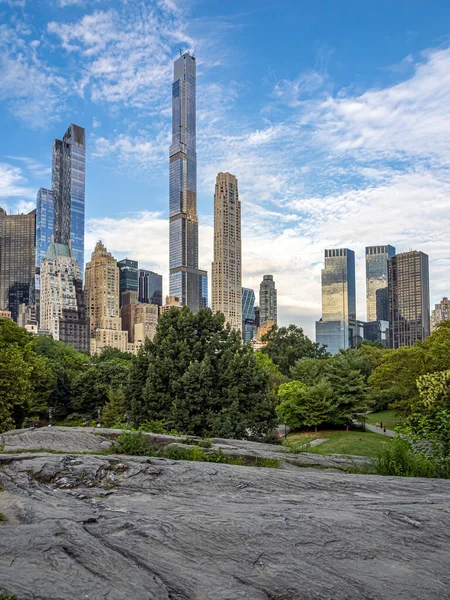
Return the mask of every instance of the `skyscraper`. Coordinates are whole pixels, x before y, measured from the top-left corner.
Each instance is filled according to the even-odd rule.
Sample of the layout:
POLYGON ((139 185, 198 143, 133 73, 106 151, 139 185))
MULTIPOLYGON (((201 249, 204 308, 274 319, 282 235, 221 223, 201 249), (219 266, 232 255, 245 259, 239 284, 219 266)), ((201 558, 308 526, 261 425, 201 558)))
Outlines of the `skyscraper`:
POLYGON ((336 354, 341 349, 347 349, 354 345, 356 322, 356 310, 355 255, 352 250, 345 248, 325 250, 325 267, 322 271, 322 318, 316 322, 316 342, 326 345, 329 353, 336 354))
POLYGON ((390 329, 390 347, 394 349, 404 346, 412 346, 417 341, 423 341, 430 333, 429 267, 427 255, 422 252, 414 251, 405 252, 397 255, 388 260, 389 319, 390 329))
POLYGON ((52 240, 41 264, 41 277, 40 312, 41 328, 47 331, 57 340, 63 341, 81 351, 89 351, 89 328, 82 287, 81 270, 73 250, 68 244, 59 244, 52 240))
POLYGON ((119 269, 119 284, 120 296, 119 303, 121 308, 123 304, 123 298, 122 296, 124 292, 135 292, 136 299, 138 296, 138 285, 139 281, 138 272, 138 262, 127 258, 116 262, 119 269))
POLYGON ((180 297, 182 304, 187 306, 196 313, 204 301, 203 290, 206 272, 198 270, 198 224, 196 200, 197 173, 196 158, 196 65, 194 56, 186 52, 174 62, 174 79, 172 87, 172 143, 170 147, 170 170, 169 174, 170 196, 170 231, 169 264, 170 270, 169 295, 180 297))
POLYGON ((152 271, 141 269, 139 270, 138 287, 138 298, 140 303, 151 304, 162 306, 162 276, 152 271))
POLYGON ((119 270, 115 259, 100 240, 96 245, 91 257, 91 261, 86 264, 85 279, 85 294, 90 323, 91 347, 91 353, 94 354, 109 346, 125 352, 128 350, 128 332, 122 330, 122 320, 120 316, 119 301, 120 290, 119 277, 119 270))
POLYGON ((443 299, 439 303, 435 305, 434 309, 432 311, 430 321, 430 332, 432 332, 437 324, 442 321, 450 319, 450 301, 447 297, 443 297, 443 299))
POLYGON ((17 321, 20 303, 29 304, 30 285, 35 275, 35 260, 36 209, 27 214, 13 215, 7 215, 6 211, 0 208, 0 309, 10 310, 13 320, 17 321))
POLYGON ((54 203, 54 230, 55 242, 65 244, 70 240, 82 273, 84 266, 84 230, 85 208, 85 170, 86 160, 85 129, 71 123, 62 140, 55 139, 53 146, 52 169, 52 188, 54 203))
POLYGON ((242 293, 241 270, 241 210, 238 192, 238 183, 236 177, 228 173, 218 173, 216 180, 214 199, 214 260, 212 264, 212 313, 220 312, 225 315, 225 320, 234 330, 242 330, 242 293))
POLYGON ((277 324, 277 292, 272 275, 264 275, 260 287, 260 300, 259 304, 260 310, 260 327, 269 320, 273 320, 275 325, 277 324))
POLYGON ((39 268, 51 243, 54 232, 54 200, 52 191, 44 188, 40 188, 37 195, 36 206, 36 267, 39 268))
POLYGON ((388 321, 389 308, 388 295, 388 259, 392 258, 395 254, 395 248, 390 245, 385 245, 381 246, 371 246, 365 248, 366 272, 366 294, 367 316, 367 322, 380 321, 388 321))
POLYGON ((256 323, 255 304, 255 294, 253 289, 242 287, 242 338, 245 343, 257 337, 258 327, 256 323))

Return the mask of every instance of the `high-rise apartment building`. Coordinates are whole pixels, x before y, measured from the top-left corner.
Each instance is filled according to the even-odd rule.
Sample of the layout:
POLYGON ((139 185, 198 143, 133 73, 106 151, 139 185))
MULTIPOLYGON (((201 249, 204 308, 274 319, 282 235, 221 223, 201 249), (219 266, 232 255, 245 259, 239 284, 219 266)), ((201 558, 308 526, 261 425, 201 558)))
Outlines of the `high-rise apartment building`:
POLYGON ((130 343, 144 343, 146 339, 153 340, 157 328, 159 312, 159 306, 151 304, 129 304, 121 308, 122 325, 124 330, 128 331, 128 339, 130 343))
POLYGON ((81 351, 89 351, 89 328, 82 287, 81 270, 70 244, 62 244, 56 243, 52 240, 50 245, 41 264, 41 283, 40 308, 41 328, 49 332, 55 340, 63 341, 81 351))
POLYGON ((365 248, 366 274, 366 292, 367 322, 380 321, 388 321, 389 310, 388 293, 388 259, 392 258, 395 254, 395 248, 390 245, 383 245, 381 246, 370 246, 365 248))
POLYGON ((40 188, 37 195, 36 206, 36 267, 39 268, 51 243, 54 232, 54 200, 52 191, 44 188, 40 188))
POLYGON ((212 309, 213 313, 221 312, 225 316, 225 320, 234 330, 242 330, 242 292, 241 269, 241 209, 238 192, 238 183, 236 177, 228 173, 218 173, 216 180, 214 199, 214 260, 212 264, 212 309))
POLYGON ((446 296, 437 304, 435 306, 431 313, 430 324, 430 332, 432 332, 437 324, 438 323, 450 319, 450 301, 446 296))
POLYGON ((255 304, 255 294, 253 289, 242 287, 242 335, 244 344, 257 337, 258 327, 256 323, 255 304))
POLYGON ((120 294, 119 303, 122 308, 123 302, 123 294, 129 291, 138 293, 139 282, 138 269, 138 262, 127 258, 116 262, 119 269, 119 286, 120 294))
POLYGON ((162 276, 150 270, 139 269, 138 284, 138 298, 140 303, 149 304, 154 304, 162 307, 162 276))
POLYGON ((422 252, 412 251, 395 255, 388 262, 389 316, 390 336, 390 347, 394 349, 404 346, 412 346, 417 341, 423 341, 430 333, 429 267, 428 256, 422 252))
POLYGON ((115 259, 107 250, 100 240, 96 245, 91 257, 91 261, 86 264, 85 277, 85 294, 90 323, 91 349, 92 354, 98 353, 105 347, 109 346, 125 352, 128 351, 128 332, 122 330, 122 320, 120 316, 119 298, 120 294, 120 281, 119 270, 115 259))
POLYGON ((316 342, 326 345, 328 352, 336 355, 340 349, 347 349, 354 346, 356 335, 356 294, 355 271, 355 255, 352 250, 345 248, 325 249, 325 266, 322 270, 322 318, 316 322, 316 342))
POLYGON ((18 317, 19 305, 23 303, 28 304, 31 284, 35 274, 35 245, 36 223, 36 209, 27 214, 13 215, 7 215, 6 211, 0 208, 0 309, 10 310, 14 322, 18 317))
POLYGON ((274 280, 272 275, 264 275, 260 287, 259 298, 260 320, 260 326, 264 325, 268 320, 272 320, 276 326, 277 322, 277 292, 274 280))
POLYGON ((84 232, 85 210, 85 181, 86 159, 85 129, 71 123, 62 140, 55 139, 53 146, 52 169, 52 188, 54 204, 54 235, 56 243, 67 244, 69 240, 83 274, 84 260, 84 232))
POLYGON ((174 79, 172 87, 172 143, 170 147, 170 170, 169 174, 170 196, 170 204, 169 208, 170 222, 169 265, 170 269, 169 294, 180 297, 182 305, 187 305, 192 311, 197 312, 204 302, 204 294, 206 272, 198 270, 198 221, 197 214, 196 115, 196 64, 194 56, 186 52, 174 62, 174 79))

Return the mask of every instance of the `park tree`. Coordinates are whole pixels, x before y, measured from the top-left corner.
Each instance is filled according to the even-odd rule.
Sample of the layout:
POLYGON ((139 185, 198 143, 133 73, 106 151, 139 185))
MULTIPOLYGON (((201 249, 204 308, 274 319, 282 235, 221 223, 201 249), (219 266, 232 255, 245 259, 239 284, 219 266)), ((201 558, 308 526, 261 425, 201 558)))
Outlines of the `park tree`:
POLYGON ((336 407, 331 387, 327 381, 323 380, 309 386, 297 381, 293 381, 281 385, 278 391, 278 397, 280 402, 276 410, 280 419, 292 428, 314 427, 317 432, 317 427, 326 423, 332 423, 335 417, 336 407))
POLYGON ((116 423, 121 424, 126 422, 127 408, 126 396, 123 387, 112 388, 111 386, 107 393, 108 400, 103 408, 102 415, 102 424, 106 427, 113 427, 116 423))
POLYGON ((254 354, 256 361, 257 368, 264 370, 269 374, 269 388, 276 394, 278 390, 280 385, 289 381, 289 378, 282 374, 277 366, 271 359, 268 355, 258 351, 254 354))
POLYGON ((299 381, 308 386, 312 386, 313 385, 323 378, 328 360, 316 358, 303 357, 296 362, 291 368, 290 374, 292 379, 299 381))
POLYGON ((281 373, 288 377, 290 376, 290 370, 297 361, 303 357, 314 358, 325 358, 329 355, 326 350, 325 346, 313 342, 304 334, 303 329, 293 325, 289 325, 289 327, 280 327, 274 326, 268 333, 263 336, 262 341, 266 342, 266 346, 262 348, 261 352, 268 355, 271 359, 278 367, 281 373))
POLYGON ((224 326, 224 316, 219 314, 213 315, 209 309, 202 309, 194 314, 185 306, 182 310, 172 309, 161 316, 153 342, 148 341, 138 356, 133 359, 126 391, 131 403, 133 421, 138 426, 149 420, 163 421, 166 428, 181 431, 190 435, 211 435, 231 437, 256 437, 261 439, 272 431, 276 423, 273 395, 269 389, 270 375, 266 369, 259 368, 252 347, 242 344, 239 333, 224 326))

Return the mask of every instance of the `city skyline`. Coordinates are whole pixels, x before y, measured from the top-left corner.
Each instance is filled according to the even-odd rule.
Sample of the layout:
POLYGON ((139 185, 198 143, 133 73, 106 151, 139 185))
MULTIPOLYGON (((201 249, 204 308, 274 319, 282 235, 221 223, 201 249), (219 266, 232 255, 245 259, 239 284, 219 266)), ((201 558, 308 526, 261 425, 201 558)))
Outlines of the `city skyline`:
MULTIPOLYGON (((10 212, 31 210, 40 187, 49 187, 49 147, 72 120, 86 128, 88 154, 86 256, 100 237, 117 258, 138 259, 140 267, 168 274, 167 158, 171 72, 179 47, 193 51, 198 62, 199 244, 200 267, 208 269, 212 258, 212 182, 218 170, 230 170, 239 178, 243 215, 243 285, 256 290, 263 272, 274 272, 279 293, 279 323, 296 322, 312 335, 312 324, 320 315, 320 272, 323 247, 349 247, 356 251, 357 317, 365 317, 364 246, 389 242, 401 253, 414 248, 430 255, 431 304, 448 295, 449 243, 445 236, 449 191, 443 169, 448 145, 447 122, 449 87, 445 74, 450 63, 449 49, 437 42, 441 33, 437 22, 420 36, 406 36, 422 19, 398 7, 390 31, 397 41, 393 47, 384 42, 374 51, 357 39, 378 40, 382 25, 370 8, 372 33, 363 26, 348 44, 359 44, 358 62, 351 61, 351 48, 330 33, 340 19, 329 4, 318 46, 303 24, 305 12, 288 1, 287 8, 294 29, 300 27, 302 36, 296 62, 286 39, 280 40, 280 24, 273 26, 265 48, 257 56, 237 41, 237 30, 227 30, 227 47, 238 52, 224 54, 220 30, 216 41, 206 44, 207 32, 190 12, 170 13, 172 30, 179 25, 180 36, 161 51, 148 51, 144 82, 120 95, 126 72, 119 71, 110 82, 106 71, 94 73, 95 61, 127 57, 118 44, 125 20, 138 45, 143 42, 136 13, 118 8, 116 16, 102 5, 96 13, 84 6, 56 10, 46 15, 36 15, 28 2, 27 12, 15 11, 17 22, 25 25, 11 29, 9 55, 14 65, 14 42, 40 40, 53 43, 63 64, 72 59, 76 65, 87 52, 85 98, 64 87, 64 73, 54 64, 52 73, 66 96, 58 105, 49 72, 53 60, 47 43, 28 45, 39 58, 41 78, 31 86, 34 95, 22 85, 20 97, 8 86, 3 102, 8 146, 2 147, 0 204, 10 212), (323 144, 328 163, 299 125, 301 121, 323 144), (97 41, 101 24, 108 35, 102 45, 97 41), (40 100, 42 111, 25 112, 40 100), (265 69, 272 70, 272 77, 262 83, 265 69), (108 87, 118 92, 113 100, 107 96, 108 87), (309 161, 298 151, 299 146, 312 156, 309 161), (371 118, 380 107, 383 118, 371 118), (139 121, 140 131, 129 121, 139 121), (360 116, 355 120, 352 106, 360 116)), ((226 16, 249 33, 249 20, 230 5, 226 16)), ((269 25, 262 12, 255 11, 255 21, 261 36, 269 25)), ((220 23, 220 9, 212 3, 206 10, 212 23, 220 23)), ((155 20, 162 24, 168 18, 155 7, 155 20)), ((24 68, 32 69, 31 55, 24 53, 24 68)), ((15 12, 3 3, 2 16, 15 12)), ((352 2, 355 20, 362 11, 352 2)), ((168 292, 168 280, 165 276, 163 298, 168 292)))

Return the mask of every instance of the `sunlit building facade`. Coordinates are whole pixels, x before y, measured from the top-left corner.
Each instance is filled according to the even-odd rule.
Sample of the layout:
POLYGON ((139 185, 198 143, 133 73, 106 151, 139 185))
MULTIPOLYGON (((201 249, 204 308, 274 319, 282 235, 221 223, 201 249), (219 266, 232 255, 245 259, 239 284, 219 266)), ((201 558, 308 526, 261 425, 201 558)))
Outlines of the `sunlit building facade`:
POLYGON ((259 298, 259 306, 260 312, 259 316, 260 320, 260 327, 269 320, 273 321, 276 326, 277 322, 277 292, 274 280, 272 275, 264 275, 260 285, 259 298))
POLYGON ((316 322, 316 343, 327 345, 327 351, 334 355, 341 349, 346 349, 354 346, 356 339, 356 294, 355 271, 355 255, 352 250, 345 248, 325 249, 325 266, 322 272, 322 318, 316 322))
POLYGON ((214 199, 214 260, 212 264, 212 309, 213 313, 221 312, 225 317, 225 322, 230 325, 232 329, 241 330, 242 326, 242 295, 241 252, 241 209, 238 191, 238 182, 235 176, 229 173, 218 173, 216 180, 214 199))
POLYGON ((169 212, 170 218, 169 265, 170 269, 169 294, 180 298, 182 305, 186 305, 195 313, 204 303, 204 280, 207 276, 206 272, 198 270, 198 239, 197 194, 196 118, 196 62, 194 56, 186 52, 174 62, 174 79, 172 87, 172 143, 170 147, 169 192, 170 201, 169 212))
POLYGON ((405 252, 397 255, 388 260, 389 312, 390 338, 390 347, 394 349, 405 346, 412 346, 417 341, 423 341, 430 333, 430 308, 429 285, 429 265, 428 256, 422 252, 416 251, 405 252))
POLYGON ((54 203, 54 230, 55 242, 65 244, 70 240, 82 273, 84 268, 84 236, 85 214, 85 186, 86 154, 85 129, 71 123, 62 140, 55 139, 53 145, 52 168, 52 188, 54 203))
POLYGON ((430 322, 430 332, 432 332, 437 324, 443 321, 450 319, 450 299, 445 297, 437 304, 435 306, 431 313, 430 322))
POLYGON ((0 308, 11 312, 13 321, 17 321, 20 304, 29 304, 30 287, 35 275, 35 261, 36 209, 27 214, 8 215, 4 209, 0 208, 0 308))
POLYGON ((392 258, 395 254, 395 248, 390 245, 383 245, 381 246, 370 246, 365 248, 366 276, 366 294, 367 322, 378 321, 388 321, 389 310, 388 291, 388 259, 392 258))

